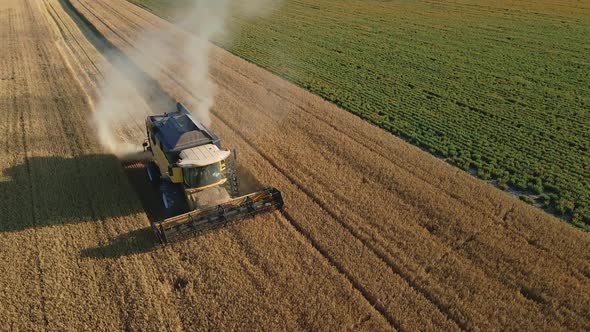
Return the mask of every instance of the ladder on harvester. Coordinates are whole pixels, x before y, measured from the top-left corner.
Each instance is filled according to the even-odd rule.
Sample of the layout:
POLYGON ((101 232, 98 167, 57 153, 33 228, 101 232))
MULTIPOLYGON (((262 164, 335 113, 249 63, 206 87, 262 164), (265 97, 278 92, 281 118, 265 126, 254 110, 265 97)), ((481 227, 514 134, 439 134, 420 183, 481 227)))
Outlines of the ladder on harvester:
POLYGON ((226 167, 225 171, 225 175, 227 180, 225 186, 227 191, 232 198, 239 196, 239 187, 237 175, 236 171, 237 155, 237 150, 234 149, 232 157, 227 159, 225 167, 226 167))

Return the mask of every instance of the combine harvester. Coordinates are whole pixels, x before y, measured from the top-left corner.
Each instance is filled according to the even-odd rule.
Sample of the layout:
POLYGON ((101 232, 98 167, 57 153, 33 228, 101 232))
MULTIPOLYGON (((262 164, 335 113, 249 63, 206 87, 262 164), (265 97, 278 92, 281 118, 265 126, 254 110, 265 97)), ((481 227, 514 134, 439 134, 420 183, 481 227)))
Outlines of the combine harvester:
POLYGON ((177 111, 160 115, 148 116, 146 120, 147 138, 143 144, 144 149, 151 152, 152 158, 147 165, 147 174, 152 185, 159 189, 168 218, 158 222, 152 222, 152 227, 161 242, 165 243, 193 233, 197 233, 257 214, 281 209, 284 203, 281 192, 274 188, 269 188, 239 197, 238 182, 235 165, 236 152, 221 149, 220 139, 192 117, 190 113, 181 103, 177 103, 177 111))

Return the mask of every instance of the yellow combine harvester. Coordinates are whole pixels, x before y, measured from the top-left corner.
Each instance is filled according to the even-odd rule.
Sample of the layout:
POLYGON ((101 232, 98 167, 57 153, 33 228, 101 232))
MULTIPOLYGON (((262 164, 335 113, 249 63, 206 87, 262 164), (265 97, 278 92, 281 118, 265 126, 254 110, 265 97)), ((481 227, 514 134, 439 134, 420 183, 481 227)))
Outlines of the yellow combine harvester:
POLYGON ((144 149, 151 152, 153 159, 147 165, 147 174, 150 181, 160 191, 163 205, 169 218, 159 222, 152 222, 152 227, 161 242, 166 243, 183 235, 196 233, 253 215, 283 208, 282 193, 272 187, 256 192, 239 196, 238 183, 235 166, 236 153, 221 149, 220 139, 192 117, 190 113, 181 103, 177 103, 177 111, 160 115, 148 116, 146 120, 147 138, 143 144, 144 149))

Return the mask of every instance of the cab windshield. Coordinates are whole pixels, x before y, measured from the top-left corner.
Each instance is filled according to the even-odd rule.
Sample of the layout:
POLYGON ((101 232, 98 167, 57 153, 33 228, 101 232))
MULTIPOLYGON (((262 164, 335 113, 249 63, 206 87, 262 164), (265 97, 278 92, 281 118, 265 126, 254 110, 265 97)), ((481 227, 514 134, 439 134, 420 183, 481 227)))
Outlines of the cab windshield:
POLYGON ((183 168, 183 175, 184 181, 186 186, 190 188, 198 188, 217 183, 218 182, 225 178, 220 169, 220 162, 206 166, 191 168, 183 168))

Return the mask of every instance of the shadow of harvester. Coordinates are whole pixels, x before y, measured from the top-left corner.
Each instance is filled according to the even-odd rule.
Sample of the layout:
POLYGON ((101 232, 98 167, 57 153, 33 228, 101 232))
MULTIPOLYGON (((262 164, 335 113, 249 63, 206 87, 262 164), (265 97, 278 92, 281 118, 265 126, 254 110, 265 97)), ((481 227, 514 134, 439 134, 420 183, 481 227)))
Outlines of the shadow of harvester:
MULTIPOLYGON (((146 212, 149 218, 160 218, 161 203, 149 203, 157 194, 149 184, 145 175, 143 163, 139 162, 121 167, 121 163, 114 155, 94 154, 67 158, 54 156, 29 158, 22 163, 5 169, 0 174, 0 232, 15 232, 31 228, 40 228, 79 223, 101 222, 110 219, 134 215, 146 212), (153 204, 147 211, 143 207, 147 204, 153 204)), ((107 246, 85 250, 81 255, 106 258, 144 252, 152 249, 159 243, 148 226, 128 233, 119 235, 107 246)))
MULTIPOLYGON (((151 222, 161 221, 166 218, 158 191, 151 186, 146 175, 145 163, 141 161, 122 164, 114 155, 96 154, 69 158, 59 157, 37 157, 29 158, 21 164, 3 169, 0 179, 0 232, 15 232, 30 228, 40 228, 77 223, 100 222, 111 219, 144 213, 151 222)), ((103 258, 112 258, 147 252, 159 246, 159 242, 147 223, 143 228, 117 235, 106 245, 86 249, 81 252, 82 257, 103 258)), ((262 189, 261 185, 247 169, 238 166, 237 172, 243 194, 262 189)))
POLYGON ((3 170, 0 185, 0 232, 9 232, 32 228, 37 228, 82 222, 91 222, 116 217, 128 216, 144 211, 136 198, 118 159, 114 156, 105 154, 95 154, 68 158, 54 156, 29 158, 22 163, 3 170))
MULTIPOLYGON (((147 252, 159 247, 160 244, 150 227, 119 235, 106 245, 93 248, 84 249, 81 253, 81 257, 89 257, 98 259, 105 258, 115 258, 128 255, 147 252)), ((155 222, 160 221, 166 218, 165 214, 159 193, 151 185, 148 180, 145 169, 145 163, 141 162, 126 164, 124 167, 124 171, 131 186, 135 191, 150 222, 155 222)), ((244 195, 256 191, 260 190, 264 187, 249 170, 238 164, 236 171, 239 179, 240 195, 244 195)), ((173 241, 180 242, 200 237, 215 231, 225 226, 213 227, 205 231, 191 234, 173 241)))
MULTIPOLYGON (((159 247, 160 243, 150 226, 116 236, 110 243, 105 245, 86 249, 81 252, 81 256, 98 259, 107 258, 114 258, 147 252, 159 247)), ((139 200, 142 208, 141 211, 145 213, 151 223, 165 219, 165 213, 163 209, 160 196, 148 181, 145 168, 145 162, 124 163, 123 170, 128 182, 139 200)))
POLYGON ((151 228, 145 228, 139 229, 126 233, 120 235, 115 238, 107 245, 84 249, 80 254, 83 257, 98 259, 113 258, 148 252, 159 247, 160 245, 151 228))

